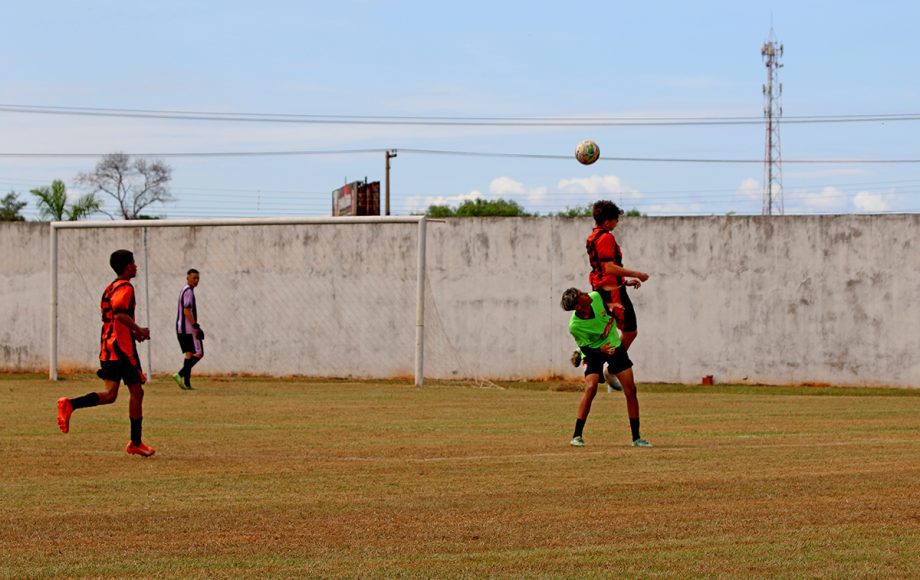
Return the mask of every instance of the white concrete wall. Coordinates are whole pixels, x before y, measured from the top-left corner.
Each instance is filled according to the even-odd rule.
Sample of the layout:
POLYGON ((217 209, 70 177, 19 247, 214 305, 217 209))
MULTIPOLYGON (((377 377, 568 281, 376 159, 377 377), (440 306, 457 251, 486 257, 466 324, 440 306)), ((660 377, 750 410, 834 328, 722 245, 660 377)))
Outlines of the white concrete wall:
MULTIPOLYGON (((703 375, 713 374, 717 382, 920 386, 920 255, 916 238, 920 215, 879 216, 624 218, 617 231, 627 266, 650 272, 651 279, 631 296, 639 314, 639 336, 630 352, 639 381, 698 383, 703 375)), ((188 265, 202 270, 199 298, 202 321, 209 333, 201 372, 387 377, 411 375, 414 338, 415 225, 351 226, 148 229, 154 371, 166 371, 178 351, 172 329, 177 295, 188 265)), ((428 278, 426 308, 426 377, 536 378, 552 375, 579 376, 567 361, 574 345, 567 334, 567 314, 557 306, 562 291, 570 286, 588 287, 584 240, 592 226, 591 219, 495 218, 451 220, 428 225, 428 278)), ((48 357, 48 225, 0 222, 0 369, 46 369, 48 357)), ((106 256, 119 246, 136 250, 141 265, 143 240, 139 230, 70 231, 61 245, 61 358, 64 368, 91 368, 97 355, 99 294, 112 277, 106 256)), ((144 279, 136 282, 142 300, 144 279)))
POLYGON ((49 284, 48 255, 49 225, 32 222, 0 222, 0 370, 37 370, 47 368, 49 335, 49 284))

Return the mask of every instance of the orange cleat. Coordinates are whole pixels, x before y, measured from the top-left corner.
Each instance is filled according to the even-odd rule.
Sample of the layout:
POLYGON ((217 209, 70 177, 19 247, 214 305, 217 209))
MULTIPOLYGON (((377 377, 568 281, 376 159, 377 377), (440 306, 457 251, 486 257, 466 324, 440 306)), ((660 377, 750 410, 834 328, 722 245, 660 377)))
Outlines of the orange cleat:
POLYGON ((60 430, 65 434, 69 432, 69 422, 73 411, 73 407, 70 400, 66 397, 62 397, 57 401, 58 411, 57 419, 60 430))
POLYGON ((153 456, 156 450, 142 442, 135 446, 131 441, 129 441, 126 448, 126 453, 131 454, 139 455, 145 457, 153 456))

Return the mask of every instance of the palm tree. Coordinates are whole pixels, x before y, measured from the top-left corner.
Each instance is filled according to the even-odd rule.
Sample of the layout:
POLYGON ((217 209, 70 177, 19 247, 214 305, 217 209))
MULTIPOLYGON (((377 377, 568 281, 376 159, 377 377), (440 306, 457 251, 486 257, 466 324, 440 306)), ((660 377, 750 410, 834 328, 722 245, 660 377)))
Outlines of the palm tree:
POLYGON ((68 206, 66 187, 62 180, 54 180, 50 187, 43 187, 32 189, 31 193, 37 198, 37 205, 42 219, 49 219, 55 221, 76 221, 86 217, 100 210, 101 205, 93 193, 82 195, 68 206))

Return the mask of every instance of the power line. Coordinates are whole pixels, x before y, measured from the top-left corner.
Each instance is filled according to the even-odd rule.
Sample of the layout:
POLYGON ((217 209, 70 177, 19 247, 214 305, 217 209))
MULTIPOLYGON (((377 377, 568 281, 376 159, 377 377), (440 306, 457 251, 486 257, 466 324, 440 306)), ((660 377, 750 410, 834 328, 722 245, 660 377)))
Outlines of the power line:
MULTIPOLYGON (((560 160, 571 161, 572 155, 471 151, 410 148, 376 148, 370 149, 314 150, 207 152, 135 152, 126 154, 139 157, 176 158, 220 158, 243 157, 300 156, 379 154, 385 151, 397 150, 402 153, 430 155, 528 159, 539 160, 560 160)), ((709 164, 761 164, 763 160, 757 159, 654 157, 625 157, 603 156, 597 162, 615 162, 709 164)), ((784 159, 783 164, 805 164, 810 165, 833 164, 919 164, 920 159, 865 159, 851 158, 847 159, 784 159)), ((87 158, 102 157, 107 154, 95 153, 43 153, 1 152, 0 158, 87 158)))
MULTIPOLYGON (((201 111, 107 108, 0 104, 0 113, 82 116, 226 122, 309 124, 358 125, 460 126, 563 127, 656 126, 674 126, 763 125, 762 117, 730 116, 646 117, 566 116, 490 116, 474 117, 452 116, 324 115, 254 113, 232 113, 201 111)), ((784 124, 871 123, 882 123, 920 120, 920 113, 897 113, 889 114, 812 115, 784 116, 784 124)))

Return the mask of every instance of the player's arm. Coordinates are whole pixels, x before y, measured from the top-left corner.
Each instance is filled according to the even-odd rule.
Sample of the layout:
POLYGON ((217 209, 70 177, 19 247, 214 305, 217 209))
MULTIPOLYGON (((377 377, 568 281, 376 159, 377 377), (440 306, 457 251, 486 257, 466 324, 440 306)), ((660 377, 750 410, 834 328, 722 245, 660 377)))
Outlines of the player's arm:
POLYGON ((195 319, 192 313, 190 308, 183 308, 183 313, 186 319, 191 326, 193 330, 193 334, 200 340, 204 340, 204 332, 201 328, 199 324, 195 319))
POLYGON ((135 338, 141 341, 149 339, 150 335, 149 329, 144 327, 137 325, 133 318, 124 312, 117 312, 114 317, 115 320, 128 327, 135 338))
POLYGON ((610 331, 613 326, 614 322, 614 318, 610 318, 607 323, 603 332, 602 333, 600 338, 606 339, 608 336, 610 331))
MULTIPOLYGON (((619 266, 612 261, 605 261, 603 264, 604 273, 621 277, 628 277, 635 278, 643 282, 649 278, 649 274, 636 270, 629 269, 619 266)), ((637 285, 635 284, 630 284, 627 280, 626 285, 637 285)))
POLYGON ((150 338, 150 332, 148 328, 140 327, 128 313, 129 306, 134 299, 134 294, 133 287, 126 285, 119 288, 112 297, 111 302, 114 314, 113 319, 118 322, 128 327, 132 335, 136 340, 143 341, 150 338))
POLYGON ((610 319, 600 335, 593 333, 578 333, 572 332, 572 335, 575 340, 577 345, 585 357, 600 354, 609 355, 616 349, 607 342, 598 348, 587 346, 589 343, 596 342, 597 339, 606 339, 613 327, 614 320, 610 319))
POLYGON ((598 348, 587 346, 581 346, 580 348, 585 358, 587 358, 593 355, 610 355, 617 349, 609 343, 605 343, 598 348))
POLYGON ((186 319, 193 329, 193 334, 200 340, 204 340, 204 333, 194 316, 191 309, 191 298, 190 294, 187 294, 184 299, 183 310, 183 314, 186 319))

